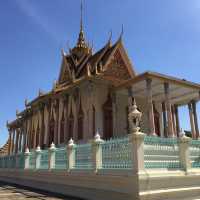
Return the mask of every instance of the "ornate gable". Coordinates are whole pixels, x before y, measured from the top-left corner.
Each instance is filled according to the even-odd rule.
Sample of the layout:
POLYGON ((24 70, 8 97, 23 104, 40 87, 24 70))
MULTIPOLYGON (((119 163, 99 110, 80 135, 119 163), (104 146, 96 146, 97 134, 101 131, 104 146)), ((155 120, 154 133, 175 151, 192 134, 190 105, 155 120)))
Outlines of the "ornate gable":
MULTIPOLYGON (((70 75, 69 71, 64 63, 64 61, 62 61, 61 69, 59 77, 59 82, 58 80, 59 84, 60 84, 70 81, 71 77, 71 73, 70 75)), ((64 57, 63 59, 65 59, 64 57)))
POLYGON ((113 80, 114 85, 117 85, 122 83, 122 82, 127 80, 133 78, 136 74, 132 66, 124 49, 123 48, 122 44, 116 44, 115 49, 114 47, 113 51, 108 59, 106 64, 105 65, 104 73, 103 73, 105 78, 111 80, 113 80))

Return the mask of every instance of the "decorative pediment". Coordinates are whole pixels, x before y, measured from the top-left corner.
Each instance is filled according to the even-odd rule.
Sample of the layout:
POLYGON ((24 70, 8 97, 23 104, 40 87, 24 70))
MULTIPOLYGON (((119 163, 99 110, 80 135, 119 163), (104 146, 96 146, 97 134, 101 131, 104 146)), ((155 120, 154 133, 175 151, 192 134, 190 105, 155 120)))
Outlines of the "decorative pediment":
POLYGON ((115 48, 114 48, 112 53, 106 63, 104 67, 104 77, 119 83, 119 84, 122 82, 132 78, 136 76, 136 74, 125 50, 122 43, 120 42, 118 45, 117 43, 115 48))
POLYGON ((61 68, 60 72, 59 79, 58 83, 61 84, 65 83, 70 82, 72 78, 72 74, 70 68, 69 63, 67 63, 65 59, 67 58, 63 57, 62 64, 61 63, 61 68))

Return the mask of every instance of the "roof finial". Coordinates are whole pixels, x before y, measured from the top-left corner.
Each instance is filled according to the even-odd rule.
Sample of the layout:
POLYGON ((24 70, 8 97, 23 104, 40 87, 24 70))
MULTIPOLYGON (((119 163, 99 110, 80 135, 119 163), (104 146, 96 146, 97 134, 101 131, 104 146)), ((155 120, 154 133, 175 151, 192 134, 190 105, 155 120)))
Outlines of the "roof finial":
POLYGON ((80 31, 83 31, 83 0, 81 0, 81 13, 80 26, 80 31))
POLYGON ((84 53, 87 54, 91 52, 90 48, 85 39, 83 27, 83 0, 81 0, 81 5, 80 10, 81 8, 80 12, 81 10, 80 23, 80 30, 76 46, 72 49, 72 53, 78 55, 76 56, 80 58, 84 53))

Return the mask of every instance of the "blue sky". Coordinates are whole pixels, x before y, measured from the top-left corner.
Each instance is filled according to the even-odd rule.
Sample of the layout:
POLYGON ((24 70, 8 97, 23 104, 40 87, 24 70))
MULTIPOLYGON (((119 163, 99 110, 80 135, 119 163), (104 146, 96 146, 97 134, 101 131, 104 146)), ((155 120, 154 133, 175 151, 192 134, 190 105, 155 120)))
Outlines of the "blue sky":
MULTIPOLYGON (((40 1, 34 0, 7 0, 5 1, 0 1, 0 88, 1 92, 0 109, 0 146, 7 140, 6 121, 14 119, 16 109, 22 110, 24 107, 24 101, 27 97, 29 100, 37 96, 39 88, 47 92, 52 86, 54 79, 57 79, 60 67, 61 57, 60 49, 74 46, 79 29, 80 9, 80 0, 60 0, 54 1, 44 0, 40 1)), ((84 27, 88 41, 93 44, 96 50, 104 45, 109 36, 111 29, 113 33, 113 42, 117 39, 121 31, 121 25, 124 24, 124 43, 130 57, 138 72, 150 70, 172 75, 196 82, 200 81, 199 74, 200 60, 199 56, 200 48, 200 0, 169 0, 165 1, 159 0, 94 0, 85 0, 84 5, 84 27)), ((187 129, 186 121, 188 121, 188 116, 187 112, 182 112, 183 119, 181 125, 187 129)))

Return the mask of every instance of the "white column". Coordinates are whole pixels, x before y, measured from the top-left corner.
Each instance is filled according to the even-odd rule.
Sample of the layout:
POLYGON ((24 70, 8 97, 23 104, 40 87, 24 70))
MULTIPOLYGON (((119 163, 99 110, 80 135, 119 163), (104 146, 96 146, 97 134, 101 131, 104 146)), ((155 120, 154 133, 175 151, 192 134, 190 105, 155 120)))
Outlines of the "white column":
POLYGON ((152 80, 148 78, 147 80, 146 78, 146 87, 147 103, 147 109, 149 124, 149 135, 156 135, 155 130, 154 115, 153 105, 152 96, 152 80))
POLYGON ((195 125, 194 116, 192 107, 192 103, 190 103, 192 102, 188 103, 189 114, 190 118, 191 132, 193 140, 194 139, 196 138, 196 134, 195 125))
POLYGON ((195 127, 196 133, 196 137, 198 140, 199 136, 199 132, 198 119, 196 107, 197 102, 196 101, 192 101, 193 112, 194 118, 195 127))
POLYGON ((12 143, 12 132, 9 128, 9 142, 8 151, 8 155, 12 154, 11 153, 12 143))
POLYGON ((179 118, 178 105, 175 105, 175 113, 176 127, 176 132, 178 137, 179 137, 180 129, 180 123, 179 118))
POLYGON ((166 104, 167 117, 168 123, 168 137, 174 137, 173 124, 172 120, 171 105, 170 96, 169 83, 164 83, 165 96, 166 104))
POLYGON ((17 128, 16 132, 16 136, 15 149, 15 153, 16 155, 18 151, 19 137, 19 129, 17 128))
POLYGON ((11 150, 11 154, 14 154, 15 146, 15 138, 16 132, 15 134, 15 129, 13 129, 12 138, 11 150))
POLYGON ((18 152, 21 152, 22 150, 22 132, 23 134, 22 130, 21 128, 19 138, 19 143, 18 152))
POLYGON ((162 104, 162 109, 163 123, 163 127, 164 137, 167 137, 168 136, 167 123, 166 107, 166 103, 164 101, 162 104))
POLYGON ((116 119, 117 114, 117 110, 116 97, 116 93, 112 93, 112 103, 113 117, 113 134, 114 136, 117 135, 117 128, 116 130, 117 123, 116 125, 117 121, 117 117, 116 119))

